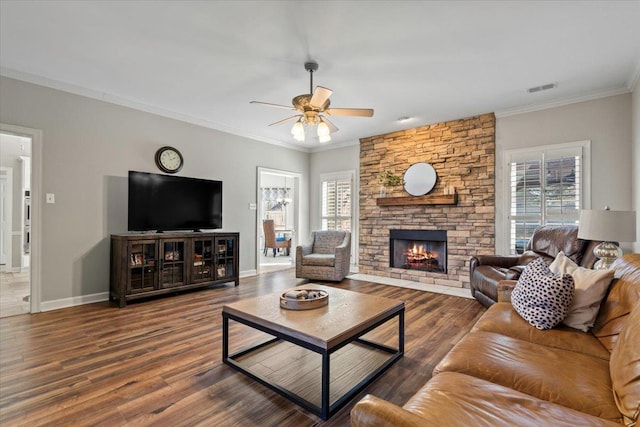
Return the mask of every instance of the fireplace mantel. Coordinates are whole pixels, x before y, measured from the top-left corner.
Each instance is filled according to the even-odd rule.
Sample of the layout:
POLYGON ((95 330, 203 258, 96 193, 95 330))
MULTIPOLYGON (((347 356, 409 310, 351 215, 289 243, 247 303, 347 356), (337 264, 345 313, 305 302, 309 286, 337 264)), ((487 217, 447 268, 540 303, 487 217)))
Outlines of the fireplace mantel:
POLYGON ((417 205, 456 205, 458 200, 457 194, 448 195, 442 194, 437 195, 411 196, 377 198, 375 203, 379 206, 394 206, 417 205))

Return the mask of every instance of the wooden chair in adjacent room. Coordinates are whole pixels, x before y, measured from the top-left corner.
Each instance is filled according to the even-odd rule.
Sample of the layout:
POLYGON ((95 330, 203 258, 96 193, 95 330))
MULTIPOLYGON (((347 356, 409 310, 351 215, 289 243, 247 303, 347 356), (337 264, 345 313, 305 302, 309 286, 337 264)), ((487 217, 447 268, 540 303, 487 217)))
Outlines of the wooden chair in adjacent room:
POLYGON ((263 228, 265 243, 263 254, 267 256, 268 249, 273 249, 273 256, 275 257, 278 250, 280 249, 284 249, 285 255, 289 255, 291 247, 291 240, 283 237, 276 237, 274 222, 273 220, 263 220, 263 228))

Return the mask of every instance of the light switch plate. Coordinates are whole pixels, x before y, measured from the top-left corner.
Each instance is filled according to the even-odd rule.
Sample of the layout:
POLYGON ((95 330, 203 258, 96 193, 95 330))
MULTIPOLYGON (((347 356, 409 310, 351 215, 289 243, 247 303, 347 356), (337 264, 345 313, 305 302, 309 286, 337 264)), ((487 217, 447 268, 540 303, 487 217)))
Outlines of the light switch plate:
POLYGON ((46 196, 46 203, 51 204, 55 204, 55 194, 51 193, 47 193, 46 196))

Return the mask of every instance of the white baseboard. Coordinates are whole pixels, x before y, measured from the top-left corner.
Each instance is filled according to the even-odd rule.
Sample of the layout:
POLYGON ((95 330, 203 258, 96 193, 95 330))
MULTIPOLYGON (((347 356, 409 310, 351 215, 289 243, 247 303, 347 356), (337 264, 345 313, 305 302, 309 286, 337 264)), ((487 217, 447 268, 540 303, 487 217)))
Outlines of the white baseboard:
POLYGON ((98 302, 109 301, 109 292, 103 292, 94 294, 78 296, 74 297, 48 301, 41 301, 40 307, 42 312, 54 310, 80 305, 98 302))
MULTIPOLYGON (((109 300, 109 292, 99 293, 79 296, 49 301, 42 301, 40 305, 42 312, 60 309, 80 305, 93 303, 107 301, 109 300)), ((249 270, 240 272, 240 278, 244 277, 255 276, 257 273, 255 269, 249 270)))
POLYGON ((255 276, 257 275, 257 271, 256 269, 252 269, 250 270, 242 271, 239 273, 239 277, 242 278, 246 277, 255 276))
POLYGON ((386 277, 362 274, 352 274, 346 277, 355 280, 369 281, 375 283, 394 286, 411 289, 443 294, 460 297, 471 299, 473 299, 470 289, 423 283, 386 277))

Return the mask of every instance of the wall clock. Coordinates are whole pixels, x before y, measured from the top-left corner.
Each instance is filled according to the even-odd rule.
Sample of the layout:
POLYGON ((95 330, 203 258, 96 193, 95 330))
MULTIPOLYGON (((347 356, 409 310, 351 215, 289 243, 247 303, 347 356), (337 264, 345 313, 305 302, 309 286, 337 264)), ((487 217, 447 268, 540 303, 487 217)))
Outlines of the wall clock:
POLYGON ((155 162, 159 169, 167 173, 175 173, 181 170, 183 166, 184 162, 183 158, 180 152, 175 148, 168 146, 164 146, 157 150, 155 157, 155 162))

